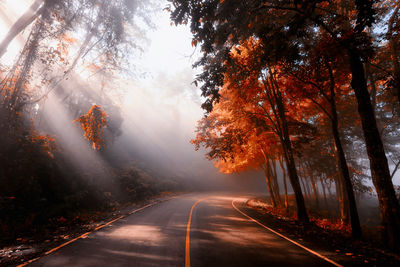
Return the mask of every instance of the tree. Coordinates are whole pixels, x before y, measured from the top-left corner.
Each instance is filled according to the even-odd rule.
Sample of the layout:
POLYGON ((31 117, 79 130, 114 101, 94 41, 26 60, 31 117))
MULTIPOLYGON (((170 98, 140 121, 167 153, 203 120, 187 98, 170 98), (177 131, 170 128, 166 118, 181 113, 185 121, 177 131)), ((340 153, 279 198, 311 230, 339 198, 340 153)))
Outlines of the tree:
POLYGON ((29 25, 37 18, 43 14, 43 9, 45 8, 44 1, 42 0, 35 0, 31 5, 29 8, 12 26, 5 37, 0 44, 0 58, 6 53, 8 46, 15 37, 19 34, 29 25))
POLYGON ((279 202, 279 188, 277 184, 276 172, 273 166, 274 162, 273 158, 278 153, 279 147, 279 142, 273 132, 266 130, 268 126, 263 122, 259 120, 242 109, 236 107, 241 102, 237 95, 225 88, 221 92, 222 98, 210 114, 198 122, 197 133, 196 138, 191 141, 198 151, 200 146, 204 146, 208 151, 206 155, 209 160, 213 160, 217 168, 222 172, 226 173, 239 172, 250 169, 263 169, 264 171, 268 190, 270 194, 271 203, 275 208, 279 202))
POLYGON ((229 52, 232 47, 246 40, 252 36, 257 38, 261 41, 265 51, 263 61, 267 59, 271 62, 300 62, 309 55, 307 48, 308 41, 314 37, 316 31, 327 33, 341 50, 351 73, 351 85, 355 94, 368 155, 373 182, 378 195, 382 225, 386 234, 386 239, 393 249, 398 249, 400 242, 400 208, 391 179, 387 160, 375 117, 366 80, 363 62, 367 61, 373 50, 369 36, 364 31, 366 27, 371 27, 375 20, 374 1, 287 1, 269 0, 244 1, 226 0, 199 1, 173 0, 174 8, 171 14, 171 19, 177 23, 186 23, 190 21, 193 34, 193 42, 201 44, 203 56, 195 66, 203 66, 203 71, 196 79, 202 83, 203 95, 210 97, 203 105, 208 111, 212 109, 212 103, 218 99, 218 92, 223 82, 224 63, 229 57, 229 52))
MULTIPOLYGON (((233 49, 225 66, 226 71, 225 76, 223 93, 225 98, 230 100, 230 115, 240 113, 234 117, 242 116, 253 118, 257 123, 261 129, 269 129, 275 136, 281 146, 286 164, 289 178, 295 193, 298 215, 298 219, 304 222, 308 222, 308 218, 301 189, 294 159, 294 153, 291 139, 295 138, 295 136, 290 137, 291 132, 300 135, 306 131, 306 124, 296 121, 293 108, 284 96, 284 78, 280 76, 279 70, 274 68, 266 62, 256 60, 263 56, 263 48, 257 40, 249 39, 233 49)), ((264 153, 266 172, 267 176, 271 176, 270 160, 268 156, 264 153)), ((228 102, 224 100, 221 105, 219 102, 216 106, 222 105, 228 102)))
POLYGON ((85 138, 91 142, 93 150, 100 150, 104 143, 102 136, 104 129, 103 129, 107 124, 107 119, 106 121, 107 114, 102 110, 100 106, 94 104, 86 114, 81 116, 73 121, 79 123, 84 133, 85 138))
POLYGON ((339 132, 339 122, 336 101, 337 103, 337 92, 339 96, 345 98, 348 93, 346 89, 349 74, 343 66, 343 63, 340 58, 335 58, 335 54, 339 52, 331 42, 330 38, 322 34, 313 45, 314 49, 310 52, 310 56, 304 59, 301 63, 291 67, 287 66, 287 72, 292 81, 294 82, 292 92, 298 97, 307 98, 320 109, 330 122, 332 136, 339 169, 341 175, 339 176, 342 190, 346 200, 346 209, 348 209, 351 221, 352 233, 353 237, 357 238, 361 237, 361 229, 353 187, 344 150, 339 132), (296 90, 296 88, 302 88, 302 90, 296 90))
POLYGON ((20 17, 10 29, 8 34, 0 44, 0 55, 4 54, 10 42, 23 30, 30 32, 20 55, 13 66, 8 69, 8 79, 1 81, 1 87, 15 87, 4 98, 13 109, 20 109, 28 104, 35 104, 46 97, 48 93, 56 88, 62 80, 68 79, 74 69, 83 57, 102 70, 111 72, 123 70, 129 62, 126 56, 132 49, 140 49, 140 45, 134 39, 134 33, 131 29, 135 27, 134 17, 143 17, 143 22, 148 23, 144 10, 148 1, 129 1, 121 0, 117 1, 93 0, 80 1, 70 0, 66 1, 56 0, 35 0, 28 11, 20 17), (68 55, 69 50, 77 51, 75 55, 68 55), (17 79, 14 84, 9 83, 12 79, 17 79), (40 85, 34 84, 34 80, 40 81, 40 85), (31 89, 28 94, 26 88, 31 89))

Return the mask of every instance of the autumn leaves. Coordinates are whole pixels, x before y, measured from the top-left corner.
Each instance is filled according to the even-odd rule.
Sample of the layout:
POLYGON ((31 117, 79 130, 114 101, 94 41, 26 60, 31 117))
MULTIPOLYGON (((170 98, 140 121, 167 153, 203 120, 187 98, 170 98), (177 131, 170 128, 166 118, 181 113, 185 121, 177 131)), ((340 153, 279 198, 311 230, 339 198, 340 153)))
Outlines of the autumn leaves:
MULTIPOLYGON (((398 3, 394 1, 281 1, 270 0, 240 1, 227 0, 195 1, 173 0, 174 8, 171 12, 171 19, 176 23, 190 23, 193 38, 202 49, 203 56, 195 65, 204 68, 197 78, 206 99, 202 106, 207 112, 207 116, 199 123, 198 134, 193 143, 198 146, 203 143, 208 150, 208 158, 217 160, 217 166, 233 170, 260 165, 260 148, 269 149, 278 143, 277 150, 269 153, 275 159, 283 156, 292 186, 295 192, 299 220, 308 221, 296 168, 304 160, 305 146, 323 146, 306 160, 317 162, 321 148, 332 154, 338 173, 339 189, 346 204, 345 210, 349 213, 354 237, 361 236, 353 188, 358 181, 349 172, 349 163, 343 143, 357 140, 365 145, 366 151, 359 155, 369 161, 369 166, 358 162, 362 168, 369 168, 379 202, 384 235, 392 249, 398 249, 400 242, 400 207, 391 179, 387 156, 395 153, 390 148, 392 141, 383 142, 385 127, 381 129, 381 122, 385 121, 390 125, 397 125, 396 113, 399 105, 393 80, 397 80, 398 51, 392 30, 399 26, 398 3), (380 33, 385 22, 389 27, 386 36, 380 33), (382 101, 377 104, 377 96, 382 101)), ((347 144, 347 155, 355 150, 347 144)), ((399 134, 397 127, 390 127, 394 133, 399 134)), ((326 176, 323 170, 319 175, 326 176)))
POLYGON ((104 140, 102 139, 102 135, 104 128, 107 124, 107 119, 106 121, 107 114, 103 111, 99 105, 93 105, 87 113, 81 116, 73 121, 79 123, 84 133, 85 138, 92 143, 92 148, 95 150, 100 150, 104 144, 104 140))

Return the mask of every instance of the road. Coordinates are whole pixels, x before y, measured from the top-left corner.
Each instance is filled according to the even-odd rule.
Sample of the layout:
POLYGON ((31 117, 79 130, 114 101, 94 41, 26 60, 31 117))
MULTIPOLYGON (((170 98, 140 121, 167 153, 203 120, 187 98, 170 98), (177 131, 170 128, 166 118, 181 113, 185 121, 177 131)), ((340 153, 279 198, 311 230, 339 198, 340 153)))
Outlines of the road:
POLYGON ((232 203, 246 215, 245 199, 227 195, 206 195, 192 194, 179 197, 151 206, 112 223, 107 226, 63 247, 56 251, 33 262, 29 266, 195 266, 334 266, 334 265, 268 230, 242 214, 233 207, 232 203))

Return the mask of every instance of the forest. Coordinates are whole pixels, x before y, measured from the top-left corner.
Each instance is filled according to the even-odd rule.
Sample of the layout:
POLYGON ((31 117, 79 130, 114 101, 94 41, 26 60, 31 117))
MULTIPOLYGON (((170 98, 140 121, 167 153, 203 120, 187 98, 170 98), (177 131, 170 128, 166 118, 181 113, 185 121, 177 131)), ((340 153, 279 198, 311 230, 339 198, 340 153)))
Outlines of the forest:
MULTIPOLYGON (((112 95, 123 96, 118 91, 117 76, 128 75, 129 65, 128 53, 140 51, 144 37, 140 37, 142 29, 132 30, 139 19, 144 28, 149 26, 148 15, 151 11, 146 1, 93 1, 35 0, 19 18, 12 24, 0 44, 0 131, 2 137, 0 141, 0 246, 32 240, 48 240, 59 227, 70 228, 74 225, 84 225, 100 219, 123 204, 141 201, 162 193, 182 190, 183 185, 159 170, 138 160, 134 162, 128 157, 121 156, 113 145, 122 133, 123 116, 118 99, 112 95), (6 51, 18 46, 11 41, 21 43, 21 49, 12 60, 8 60, 6 51)), ((7 4, 0 1, 0 8, 5 8, 7 4)))
MULTIPOLYGON (((244 192, 254 184, 248 172, 256 173, 265 185, 262 200, 271 214, 290 217, 300 225, 316 225, 383 248, 393 253, 400 253, 400 5, 397 0, 308 0, 144 0, 21 0, 27 6, 14 20, 7 10, 8 0, 0 0, 0 17, 7 27, 0 41, 0 248, 20 244, 52 242, 56 245, 74 235, 97 228, 96 222, 115 219, 124 208, 165 196, 198 191, 231 190, 230 185, 236 183, 235 190, 244 192), (183 113, 190 109, 182 103, 181 111, 175 111, 180 102, 164 105, 171 108, 171 122, 162 122, 168 125, 156 129, 144 114, 153 108, 154 117, 162 116, 156 100, 149 107, 139 106, 135 112, 124 109, 130 90, 142 90, 134 82, 144 75, 137 63, 149 46, 148 32, 154 31, 156 12, 167 13, 170 28, 187 27, 191 37, 178 42, 191 42, 192 56, 199 55, 190 67, 194 72, 193 79, 182 86, 195 87, 201 96, 191 95, 193 105, 202 106, 202 117, 197 118, 197 124, 186 128, 194 131, 188 141, 174 134, 186 123, 183 113), (191 152, 204 157, 220 174, 209 172, 191 152), (188 152, 174 142, 179 138, 195 151, 188 152), (369 210, 369 201, 376 202, 376 214, 369 210), (229 186, 223 183, 233 175, 229 186)), ((181 95, 178 74, 164 83, 176 88, 167 93, 141 93, 142 98, 172 94, 181 95)))
POLYGON ((264 171, 272 205, 288 207, 287 178, 294 193, 298 221, 310 222, 304 198, 313 195, 317 199, 321 188, 326 199, 326 192, 333 184, 340 206, 340 221, 351 228, 353 238, 361 238, 362 232, 356 202, 357 195, 369 191, 376 192, 379 202, 382 238, 391 248, 398 250, 400 243, 400 220, 399 191, 394 186, 392 180, 400 164, 399 151, 399 106, 400 102, 399 33, 399 2, 393 1, 214 1, 175 1, 171 16, 174 23, 189 23, 193 34, 193 45, 200 46, 203 57, 193 65, 203 69, 194 82, 199 83, 205 100, 202 106, 206 112, 205 117, 198 122, 197 135, 192 141, 197 150, 202 145, 207 149, 207 157, 224 173, 238 172, 251 168, 258 168, 264 171), (277 166, 282 169, 285 197, 281 200, 276 171, 277 166), (366 186, 365 180, 372 179, 373 186, 366 186))

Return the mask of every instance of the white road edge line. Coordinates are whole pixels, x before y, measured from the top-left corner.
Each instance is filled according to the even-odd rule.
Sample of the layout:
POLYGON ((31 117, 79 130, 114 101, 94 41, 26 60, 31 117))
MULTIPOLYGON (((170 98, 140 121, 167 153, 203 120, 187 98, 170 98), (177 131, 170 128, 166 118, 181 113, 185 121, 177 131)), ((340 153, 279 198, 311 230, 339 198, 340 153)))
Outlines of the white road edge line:
POLYGON ((234 203, 235 199, 232 200, 232 205, 235 210, 236 210, 244 216, 266 229, 279 236, 296 245, 300 247, 314 255, 315 255, 332 264, 338 267, 343 267, 343 266, 328 258, 322 255, 317 252, 310 249, 287 237, 266 226, 257 220, 249 216, 236 207, 236 206, 234 203))

